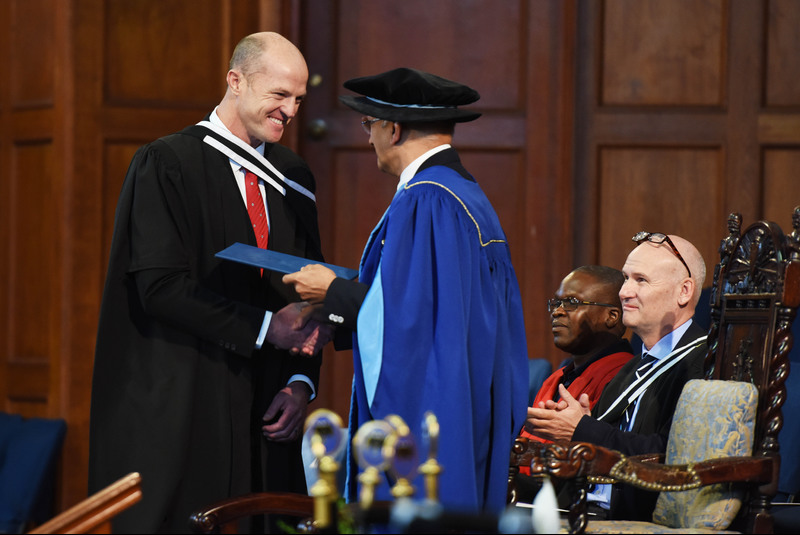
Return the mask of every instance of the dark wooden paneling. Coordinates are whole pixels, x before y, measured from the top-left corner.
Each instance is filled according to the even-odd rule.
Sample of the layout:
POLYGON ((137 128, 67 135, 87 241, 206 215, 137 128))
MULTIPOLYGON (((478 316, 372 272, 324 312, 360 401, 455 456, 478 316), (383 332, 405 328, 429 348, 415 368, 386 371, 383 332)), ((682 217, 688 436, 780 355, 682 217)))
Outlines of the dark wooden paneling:
POLYGON ((717 106, 722 104, 725 74, 724 47, 726 20, 725 0, 699 2, 692 0, 605 0, 602 22, 603 29, 602 54, 602 77, 600 99, 601 105, 717 106))
POLYGON ((767 5, 767 23, 765 105, 778 107, 785 106, 800 107, 800 53, 800 3, 795 0, 768 0, 767 5))
POLYGON ((525 218, 526 206, 523 200, 526 186, 523 151, 486 151, 463 150, 461 156, 466 168, 474 175, 497 213, 511 247, 512 261, 515 266, 523 267, 523 246, 527 240, 525 229, 525 218))
POLYGON ((730 0, 730 21, 727 33, 729 71, 727 81, 728 105, 724 113, 727 120, 725 146, 726 150, 724 204, 726 212, 741 212, 745 221, 753 221, 762 217, 759 209, 760 187, 760 148, 757 134, 763 84, 764 32, 764 3, 738 0, 730 0))
MULTIPOLYGON (((10 199, 12 182, 9 163, 11 158, 12 142, 11 130, 8 126, 10 122, 11 112, 10 83, 0 84, 0 144, 0 242, 9 244, 11 239, 10 220, 10 199)), ((0 377, 7 377, 7 362, 10 350, 8 343, 9 322, 12 314, 12 303, 7 294, 7 282, 0 282, 0 339, 0 377)), ((4 21, 11 21, 11 2, 0 2, 0 57, 5 65, 9 65, 5 60, 10 57, 12 48, 11 43, 12 33, 9 29, 9 23, 4 21)), ((9 281, 10 268, 8 255, 0 252, 0 281, 9 281)), ((0 381, 0 401, 4 401, 7 395, 7 389, 4 381, 0 381)))
POLYGON ((173 108, 200 106, 212 106, 217 103, 224 88, 224 66, 230 56, 222 58, 219 36, 223 4, 215 0, 172 0, 168 2, 141 1, 137 2, 109 2, 105 4, 104 68, 106 104, 115 106, 173 108))
POLYGON ((11 103, 14 108, 35 108, 50 107, 54 104, 56 52, 57 48, 55 27, 57 10, 53 9, 53 0, 10 0, 11 8, 10 16, 17 26, 16 31, 9 32, 11 39, 11 46, 14 51, 9 58, 9 79, 12 99, 11 103))
POLYGON ((27 418, 34 417, 41 418, 48 417, 47 406, 50 396, 51 398, 50 379, 51 367, 48 359, 34 359, 29 357, 16 360, 10 360, 7 367, 8 374, 7 379, 7 399, 5 405, 9 413, 15 413, 27 418))
POLYGON ((525 207, 524 243, 511 243, 512 250, 523 249, 523 263, 515 265, 522 290, 529 358, 547 358, 555 368, 565 358, 565 354, 554 347, 550 315, 541 303, 553 295, 565 275, 572 269, 574 260, 573 230, 586 224, 583 215, 574 212, 573 151, 575 127, 575 64, 577 21, 577 6, 576 2, 543 1, 527 3, 528 31, 524 45, 528 55, 525 76, 526 112, 524 147, 525 185, 519 200, 525 207))
MULTIPOLYGON (((333 190, 330 197, 325 199, 319 198, 319 203, 330 203, 334 208, 335 219, 332 225, 336 232, 331 241, 326 244, 330 251, 335 251, 336 262, 342 262, 347 266, 357 268, 365 245, 370 233, 381 217, 396 191, 397 182, 394 178, 382 173, 377 169, 375 153, 368 147, 362 150, 343 150, 335 152, 332 170, 339 179, 337 183, 338 187, 333 190)), ((356 119, 352 127, 361 130, 356 119)), ((352 117, 358 119, 358 115, 354 113, 352 117)), ((367 137, 363 136, 365 146, 367 137)))
POLYGON ((8 322, 8 334, 7 373, 4 377, 6 395, 3 404, 8 410, 25 411, 25 416, 48 416, 49 383, 47 379, 59 345, 60 266, 61 230, 60 176, 56 173, 55 155, 51 139, 44 139, 37 142, 16 143, 11 152, 12 176, 21 177, 10 184, 9 226, 12 238, 6 245, 10 262, 9 277, 5 281, 8 301, 12 308, 8 322), (34 370, 37 380, 32 381, 34 370))
POLYGON ((763 159, 763 204, 762 209, 763 217, 779 224, 784 231, 788 233, 792 228, 792 214, 795 207, 800 205, 800 138, 797 144, 790 148, 768 148, 764 150, 763 159))
POLYGON ((710 266, 717 261, 717 245, 725 233, 725 215, 734 210, 742 213, 746 223, 763 217, 775 206, 777 197, 792 197, 787 155, 764 150, 768 145, 790 147, 800 143, 800 120, 788 107, 764 113, 762 91, 771 83, 782 94, 800 95, 800 84, 790 69, 765 68, 764 63, 786 61, 783 49, 796 39, 792 19, 795 9, 778 2, 751 2, 739 0, 662 2, 648 1, 608 0, 581 4, 578 63, 577 133, 575 151, 577 192, 575 210, 589 221, 585 228, 576 227, 575 244, 579 263, 596 261, 620 263, 629 248, 632 232, 644 229, 680 234, 696 244, 710 266), (766 43, 772 43, 773 52, 767 54, 766 43))
POLYGON ((481 109, 504 110, 519 110, 522 105, 526 31, 525 2, 521 0, 494 2, 490 0, 435 1, 425 0, 405 0, 401 2, 380 2, 357 0, 339 0, 335 14, 337 27, 336 42, 332 43, 339 56, 349 60, 339 62, 335 87, 338 91, 343 81, 353 77, 377 73, 401 66, 420 68, 469 85, 479 90, 482 99, 475 106, 481 109), (504 83, 486 83, 500 80, 504 83))
POLYGON ((707 272, 712 273, 711 266, 716 260, 720 229, 726 218, 719 200, 723 188, 722 159, 719 148, 604 147, 600 152, 598 213, 599 263, 621 269, 628 254, 634 247, 631 237, 640 230, 680 235, 694 244, 707 262, 707 272))

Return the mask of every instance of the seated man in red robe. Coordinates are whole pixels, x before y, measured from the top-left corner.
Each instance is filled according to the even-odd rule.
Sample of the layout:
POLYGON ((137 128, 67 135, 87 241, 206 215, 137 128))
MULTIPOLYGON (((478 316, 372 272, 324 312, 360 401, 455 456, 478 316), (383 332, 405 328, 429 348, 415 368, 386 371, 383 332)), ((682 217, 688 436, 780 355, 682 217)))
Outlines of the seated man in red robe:
MULTIPOLYGON (((619 292, 625 280, 621 271, 606 266, 589 265, 576 268, 563 279, 553 299, 548 299, 547 306, 551 316, 551 325, 555 346, 569 354, 566 365, 559 368, 545 380, 535 396, 532 406, 544 408, 546 401, 559 402, 559 385, 563 384, 574 398, 578 399, 583 394, 587 395, 589 404, 593 407, 606 385, 633 356, 633 350, 629 341, 622 337, 627 329, 622 322, 622 311, 619 292)), ((531 469, 521 466, 515 484, 518 502, 531 502, 540 488, 541 479, 528 477, 531 469)), ((523 427, 519 436, 542 442, 551 442, 531 434, 523 427)), ((558 489, 563 485, 559 482, 555 482, 558 489)))
MULTIPOLYGON (((594 406, 606 384, 614 377, 621 367, 633 357, 633 351, 629 341, 623 338, 626 329, 622 322, 622 314, 619 291, 625 281, 621 271, 605 266, 588 265, 576 268, 563 279, 554 299, 549 299, 547 304, 551 317, 551 323, 555 346, 569 354, 568 363, 557 370, 545 380, 534 399, 533 407, 543 407, 546 400, 559 401, 558 385, 562 383, 576 400, 583 394, 587 395, 590 406, 594 406)), ((520 435, 533 440, 546 441, 529 433, 523 428, 520 435)))

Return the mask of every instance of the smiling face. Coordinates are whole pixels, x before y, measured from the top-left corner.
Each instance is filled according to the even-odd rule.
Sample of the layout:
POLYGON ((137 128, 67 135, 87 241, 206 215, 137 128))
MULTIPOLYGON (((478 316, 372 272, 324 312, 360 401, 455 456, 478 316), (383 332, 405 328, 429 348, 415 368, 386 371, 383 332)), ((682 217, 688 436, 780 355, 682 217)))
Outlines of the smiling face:
MULTIPOLYGON (((580 365, 606 343, 609 333, 614 331, 619 319, 620 309, 595 305, 579 305, 574 311, 565 311, 561 306, 551 312, 551 327, 556 347, 574 356, 576 365, 580 365)), ((615 290, 600 282, 590 274, 578 271, 570 273, 562 282, 554 297, 560 299, 573 297, 581 301, 586 301, 618 305, 615 290)))
POLYGON ((244 129, 251 145, 257 145, 262 142, 274 143, 280 140, 285 128, 296 115, 300 105, 306 94, 306 85, 308 77, 307 68, 302 58, 287 56, 264 62, 257 71, 246 74, 238 73, 238 89, 237 108, 239 120, 244 129))
POLYGON ((245 37, 235 49, 227 76, 227 91, 216 112, 223 124, 236 136, 253 146, 259 146, 262 142, 273 143, 280 141, 286 127, 297 114, 300 104, 305 99, 308 70, 305 60, 299 50, 289 41, 277 34, 269 31, 245 37))
POLYGON ((623 308, 623 323, 639 335, 648 350, 660 339, 690 318, 693 313, 693 307, 687 306, 691 297, 694 285, 686 275, 686 271, 683 265, 672 252, 666 244, 654 244, 646 242, 635 248, 629 255, 622 270, 626 280, 619 293, 623 308))

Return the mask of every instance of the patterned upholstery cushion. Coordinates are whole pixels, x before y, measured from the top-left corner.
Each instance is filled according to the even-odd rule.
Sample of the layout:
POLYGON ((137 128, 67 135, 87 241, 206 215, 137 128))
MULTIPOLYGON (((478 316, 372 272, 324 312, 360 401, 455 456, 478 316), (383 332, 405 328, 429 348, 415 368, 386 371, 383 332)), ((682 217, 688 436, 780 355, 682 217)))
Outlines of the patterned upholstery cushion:
MULTIPOLYGON (((667 528, 658 524, 638 521, 616 520, 593 521, 589 520, 585 533, 590 534, 666 534, 701 534, 705 533, 712 534, 727 534, 731 535, 741 533, 736 531, 718 530, 710 530, 695 528, 667 528)), ((568 523, 564 520, 559 533, 569 533, 568 528, 568 523)))
MULTIPOLYGON (((685 386, 678 402, 669 437, 665 460, 666 464, 684 464, 730 456, 746 456, 751 454, 758 395, 756 387, 750 383, 716 380, 690 380, 685 386)), ((741 492, 732 490, 731 484, 718 484, 680 492, 662 492, 659 496, 652 520, 661 525, 678 528, 726 530, 740 509, 742 497, 741 492)))

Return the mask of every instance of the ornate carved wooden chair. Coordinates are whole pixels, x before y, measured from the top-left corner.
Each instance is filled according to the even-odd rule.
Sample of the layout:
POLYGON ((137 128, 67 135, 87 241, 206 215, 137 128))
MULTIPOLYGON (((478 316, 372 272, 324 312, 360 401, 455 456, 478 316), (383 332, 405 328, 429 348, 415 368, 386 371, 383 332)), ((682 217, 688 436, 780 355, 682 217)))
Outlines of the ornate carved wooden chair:
POLYGON ((711 299, 711 321, 705 379, 687 382, 676 409, 666 453, 632 457, 588 443, 541 444, 518 439, 511 454, 509 501, 515 500, 514 480, 520 466, 531 466, 531 473, 571 479, 575 485, 575 498, 565 527, 571 532, 670 532, 670 528, 693 531, 727 529, 768 534, 773 528, 769 499, 776 494, 780 461, 778 435, 783 423, 781 408, 786 397, 785 382, 789 372, 788 356, 792 345, 791 325, 800 304, 800 206, 793 213, 793 232, 786 236, 775 223, 760 221, 741 232, 741 215, 733 214, 728 218, 729 234, 720 244, 720 263, 715 267, 711 299), (588 483, 622 483, 660 492, 652 523, 620 521, 593 521, 587 525, 586 490, 588 483))

